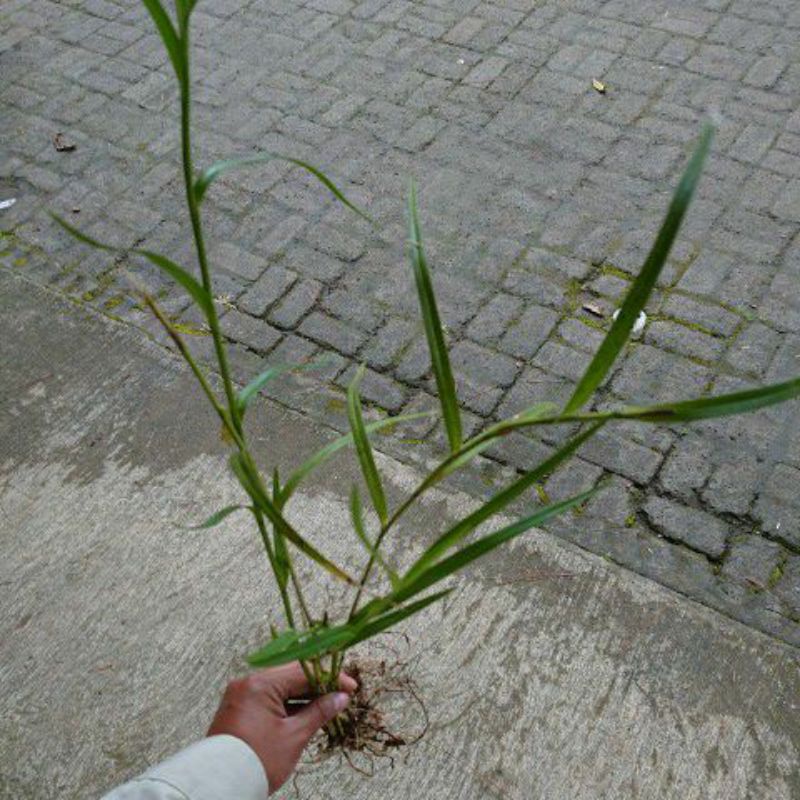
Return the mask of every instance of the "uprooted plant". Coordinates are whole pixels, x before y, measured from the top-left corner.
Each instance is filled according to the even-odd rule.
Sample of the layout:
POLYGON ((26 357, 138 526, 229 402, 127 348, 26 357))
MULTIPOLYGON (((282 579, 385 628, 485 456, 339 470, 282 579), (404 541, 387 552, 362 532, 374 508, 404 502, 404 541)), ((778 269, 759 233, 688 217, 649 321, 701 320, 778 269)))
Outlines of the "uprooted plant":
MULTIPOLYGON (((267 153, 221 161, 198 173, 193 166, 191 136, 190 19, 196 0, 176 0, 172 17, 158 0, 143 0, 162 38, 179 84, 182 157, 187 206, 200 273, 199 280, 166 256, 144 249, 132 251, 157 266, 185 290, 204 316, 213 341, 222 391, 218 393, 187 347, 178 329, 150 296, 144 298, 191 369, 220 420, 231 447, 230 466, 248 499, 246 504, 225 507, 209 517, 201 527, 212 527, 237 510, 249 512, 260 535, 282 603, 284 623, 272 628, 272 639, 247 658, 252 666, 269 666, 299 660, 315 692, 331 690, 346 653, 354 646, 389 629, 446 596, 451 590, 437 586, 480 556, 588 500, 592 491, 536 508, 532 513, 487 535, 471 536, 484 524, 551 474, 603 427, 617 420, 675 424, 752 411, 800 395, 800 379, 724 395, 643 406, 627 406, 612 410, 584 410, 625 345, 665 263, 699 179, 714 134, 707 125, 679 183, 657 237, 616 318, 564 408, 548 403, 535 403, 521 413, 492 425, 470 438, 464 438, 456 388, 421 237, 414 184, 408 197, 408 246, 449 452, 399 504, 390 508, 369 436, 385 426, 401 424, 414 415, 398 416, 365 424, 359 390, 363 367, 357 373, 347 392, 347 411, 351 432, 326 445, 283 479, 274 468, 266 479, 248 441, 243 421, 253 398, 283 367, 273 365, 240 390, 234 386, 215 304, 201 215, 204 198, 213 181, 228 170, 279 157, 307 171, 348 208, 365 217, 321 171, 300 160, 267 153), (552 455, 509 483, 482 505, 433 538, 410 566, 401 570, 388 556, 384 544, 401 519, 427 491, 464 466, 499 438, 517 429, 578 423, 577 432, 552 455), (287 519, 286 510, 299 486, 315 469, 349 445, 353 444, 378 529, 370 532, 359 488, 353 486, 349 498, 353 529, 365 550, 363 567, 357 575, 349 574, 287 519), (346 617, 336 621, 331 610, 311 607, 294 563, 299 554, 353 592, 346 617)), ((338 723, 331 740, 350 747, 360 738, 351 728, 360 721, 353 717, 338 723)), ((88 237, 57 217, 65 229, 84 243, 108 250, 119 250, 88 237)))

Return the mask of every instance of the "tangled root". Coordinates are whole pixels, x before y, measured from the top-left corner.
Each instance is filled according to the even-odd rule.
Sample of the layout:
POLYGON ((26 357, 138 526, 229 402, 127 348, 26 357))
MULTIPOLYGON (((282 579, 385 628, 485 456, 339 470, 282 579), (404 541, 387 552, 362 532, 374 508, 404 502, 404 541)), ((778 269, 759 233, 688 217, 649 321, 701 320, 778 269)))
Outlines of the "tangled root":
POLYGON ((344 664, 344 671, 356 680, 358 687, 347 709, 323 731, 313 745, 311 760, 305 764, 296 777, 333 758, 338 758, 356 771, 369 777, 373 776, 380 762, 393 768, 396 758, 408 758, 408 748, 421 740, 427 732, 429 723, 426 707, 411 676, 408 662, 401 660, 396 649, 387 646, 390 658, 358 657, 344 664))

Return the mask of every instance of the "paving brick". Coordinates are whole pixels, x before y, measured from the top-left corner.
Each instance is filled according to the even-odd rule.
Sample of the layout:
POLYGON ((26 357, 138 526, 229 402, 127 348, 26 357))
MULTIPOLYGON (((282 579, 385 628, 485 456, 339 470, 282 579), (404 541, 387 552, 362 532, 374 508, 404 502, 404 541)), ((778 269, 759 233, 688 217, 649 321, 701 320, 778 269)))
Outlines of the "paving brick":
POLYGON ((469 85, 481 88, 487 88, 495 79, 499 77, 508 64, 507 59, 501 57, 493 56, 485 59, 478 64, 467 74, 463 80, 469 85))
MULTIPOLYGON (((406 402, 408 391, 403 385, 392 379, 370 369, 366 369, 360 385, 360 394, 363 401, 377 405, 390 412, 398 412, 406 402)), ((356 367, 353 365, 336 380, 341 386, 346 387, 351 383, 355 375, 356 367)))
POLYGON ((450 354, 452 367, 455 374, 460 397, 466 406, 477 413, 485 416, 491 413, 502 395, 502 390, 512 384, 519 370, 519 363, 505 354, 498 353, 468 341, 462 341, 455 345, 450 354))
POLYGON ((756 163, 768 152, 776 137, 776 132, 768 127, 751 124, 745 128, 728 151, 728 155, 735 159, 756 163))
POLYGON ((538 403, 545 402, 552 402, 563 407, 569 398, 572 384, 562 379, 535 368, 525 367, 512 388, 506 395, 498 411, 498 415, 504 417, 510 417, 538 403))
POLYGON ((723 574, 753 589, 765 589, 769 584, 774 570, 782 560, 783 550, 777 543, 769 541, 755 535, 749 535, 732 541, 730 552, 723 566, 723 574))
POLYGON ((764 375, 780 342, 780 335, 759 322, 748 325, 742 332, 730 345, 725 357, 726 362, 735 369, 747 373, 756 375, 760 377, 764 375))
POLYGON ((774 85, 778 80, 786 68, 786 63, 783 59, 771 56, 764 56, 756 61, 750 68, 744 78, 744 82, 762 88, 768 88, 774 85))
POLYGON ((322 285, 317 281, 304 279, 295 283, 285 296, 269 311, 269 320, 278 327, 287 329, 295 327, 302 318, 315 306, 322 290, 322 285))
POLYGON ((643 506, 643 510, 651 525, 669 539, 676 540, 715 559, 720 558, 725 551, 727 537, 729 532, 728 526, 713 516, 706 513, 657 496, 651 496, 643 506))
POLYGON ((770 473, 764 484, 763 492, 759 496, 755 509, 755 513, 771 536, 785 541, 796 548, 800 547, 800 502, 797 495, 798 479, 800 479, 800 469, 784 464, 777 464, 770 473))
POLYGON ((718 360, 727 345, 724 339, 712 336, 677 323, 657 320, 648 326, 645 341, 660 348, 686 356, 710 362, 718 360))
MULTIPOLYGON (((797 615, 800 611, 800 556, 794 555, 788 557, 785 563, 777 568, 780 573, 772 592, 788 606, 792 614, 797 615)), ((775 571, 770 576, 770 584, 775 580, 775 571)))
MULTIPOLYGON (((250 286, 237 302, 238 307, 243 311, 253 316, 262 317, 268 308, 272 305, 286 293, 298 277, 294 273, 274 263, 265 269, 262 276, 250 286)), ((254 272, 257 265, 263 266, 263 262, 257 259, 251 262, 254 272)), ((235 257, 235 253, 230 254, 235 257)))
POLYGON ((678 394, 691 397, 701 395, 713 376, 708 368, 676 355, 671 354, 648 345, 637 345, 626 359, 612 381, 612 389, 615 394, 623 399, 636 403, 666 401, 672 399, 678 394))
POLYGON ((318 312, 314 312, 301 323, 299 330, 302 334, 321 344, 328 344, 346 355, 354 355, 362 344, 366 336, 363 332, 352 326, 318 312))
POLYGON ((558 321, 558 315, 550 309, 538 306, 529 306, 524 311, 518 321, 511 326, 501 340, 499 346, 503 351, 519 358, 530 358, 546 340, 558 321))
POLYGON ((524 304, 523 299, 507 294, 496 294, 488 302, 478 313, 467 328, 467 334, 474 340, 481 343, 494 343, 505 333, 513 322, 520 314, 524 304))
POLYGON ((800 180, 794 180, 789 185, 782 193, 773 207, 773 213, 780 218, 794 222, 800 222, 800 180))
POLYGON ((222 329, 226 336, 232 340, 240 343, 260 354, 264 354, 274 347, 281 339, 281 333, 263 322, 252 317, 234 310, 230 310, 221 319, 222 329))
POLYGON ((394 365, 400 354, 404 350, 419 331, 420 324, 402 319, 391 319, 375 333, 373 337, 363 351, 363 357, 370 365, 379 369, 385 369, 394 365))
POLYGON ((663 307, 664 313, 679 320, 700 326, 718 335, 728 336, 732 334, 740 324, 740 317, 718 306, 711 304, 705 304, 688 297, 672 294, 663 307))
POLYGON ((739 456, 735 462, 726 462, 715 467, 706 487, 702 490, 702 497, 706 504, 719 512, 744 515, 748 513, 764 477, 764 468, 753 457, 739 456))

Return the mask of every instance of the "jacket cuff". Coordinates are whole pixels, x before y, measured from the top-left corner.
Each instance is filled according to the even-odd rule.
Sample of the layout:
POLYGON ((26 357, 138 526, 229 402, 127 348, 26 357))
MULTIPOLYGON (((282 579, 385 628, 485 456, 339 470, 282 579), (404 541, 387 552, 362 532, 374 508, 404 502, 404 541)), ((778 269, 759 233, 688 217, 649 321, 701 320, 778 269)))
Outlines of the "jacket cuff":
POLYGON ((242 739, 229 735, 217 735, 198 741, 147 771, 141 778, 162 781, 184 793, 191 800, 231 800, 234 796, 238 800, 265 800, 269 792, 268 782, 262 763, 256 754, 242 739))

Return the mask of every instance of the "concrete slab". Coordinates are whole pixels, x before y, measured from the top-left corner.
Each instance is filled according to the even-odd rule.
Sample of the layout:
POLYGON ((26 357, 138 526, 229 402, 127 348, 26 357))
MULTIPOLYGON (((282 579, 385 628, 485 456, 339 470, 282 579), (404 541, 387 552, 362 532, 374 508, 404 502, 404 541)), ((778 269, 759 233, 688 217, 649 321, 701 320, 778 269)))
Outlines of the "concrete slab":
MULTIPOLYGON (((0 796, 18 798, 90 798, 201 734, 227 677, 242 667, 242 655, 263 639, 276 595, 264 581, 265 560, 246 521, 235 517, 211 532, 184 532, 174 522, 199 519, 239 495, 227 472, 217 429, 186 372, 171 357, 132 333, 6 273, 0 273, 0 505, 3 555, 0 571, 0 796)), ((800 674, 797 651, 545 534, 533 534, 459 578, 452 598, 407 627, 413 638, 411 658, 431 716, 431 731, 404 762, 369 779, 331 762, 301 781, 303 798, 527 798, 583 800, 606 798, 789 800, 800 797, 800 674)), ((320 474, 295 500, 292 514, 327 552, 350 564, 360 555, 349 529, 343 495, 355 473, 347 456, 320 474)), ((330 435, 303 417, 266 403, 252 416, 263 461, 287 467, 330 435)), ((465 495, 440 491, 427 502, 394 539, 398 558, 409 557, 431 530, 472 503, 465 495)), ((418 478, 410 468, 381 457, 380 466, 394 494, 418 478)), ((325 589, 315 585, 312 598, 319 604, 325 589)))

